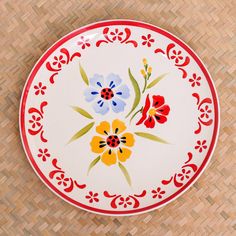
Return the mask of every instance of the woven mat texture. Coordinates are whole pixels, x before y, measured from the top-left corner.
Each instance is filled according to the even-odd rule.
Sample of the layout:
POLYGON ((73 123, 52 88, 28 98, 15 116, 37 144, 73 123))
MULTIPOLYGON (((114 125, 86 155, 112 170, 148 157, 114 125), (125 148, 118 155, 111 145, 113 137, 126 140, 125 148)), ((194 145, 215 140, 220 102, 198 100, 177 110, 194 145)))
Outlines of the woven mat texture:
POLYGON ((236 0, 180 0, 176 1, 168 0, 159 1, 155 0, 101 0, 97 1, 87 0, 82 1, 42 0, 0 0, 0 7, 0 174, 0 235, 108 235, 162 235, 236 235, 236 125, 235 121, 236 65, 236 0), (61 37, 73 30, 86 24, 102 20, 119 18, 139 20, 157 25, 171 32, 182 39, 195 50, 210 71, 218 92, 221 108, 221 124, 219 141, 212 159, 207 169, 191 189, 169 205, 152 212, 130 217, 110 217, 93 214, 76 208, 65 202, 52 193, 39 179, 33 171, 24 154, 20 140, 18 126, 18 112, 21 93, 27 77, 31 69, 42 53, 61 37))

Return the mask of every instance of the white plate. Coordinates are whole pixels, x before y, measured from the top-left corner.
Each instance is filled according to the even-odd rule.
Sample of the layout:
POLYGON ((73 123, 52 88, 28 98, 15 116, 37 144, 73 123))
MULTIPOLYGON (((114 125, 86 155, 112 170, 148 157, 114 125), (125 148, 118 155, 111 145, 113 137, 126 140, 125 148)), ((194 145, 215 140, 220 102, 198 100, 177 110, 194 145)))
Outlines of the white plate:
POLYGON ((40 178, 51 190, 66 201, 80 208, 97 213, 111 215, 130 215, 149 211, 164 205, 179 196, 190 187, 203 171, 211 156, 216 143, 219 127, 219 111, 217 95, 212 81, 208 72, 198 57, 187 45, 167 31, 146 23, 126 20, 111 20, 88 25, 72 32, 61 39, 48 49, 36 64, 27 81, 22 95, 20 113, 20 128, 23 145, 29 161, 40 178))

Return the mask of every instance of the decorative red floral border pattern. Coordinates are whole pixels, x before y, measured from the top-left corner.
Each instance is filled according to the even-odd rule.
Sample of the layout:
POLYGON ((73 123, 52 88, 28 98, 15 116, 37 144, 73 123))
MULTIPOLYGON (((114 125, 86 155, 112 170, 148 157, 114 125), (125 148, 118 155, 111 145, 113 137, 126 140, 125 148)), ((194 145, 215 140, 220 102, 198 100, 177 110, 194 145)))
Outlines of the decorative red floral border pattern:
MULTIPOLYGON (((22 97, 20 111, 20 125, 23 144, 27 155, 32 165, 45 183, 53 190, 62 197, 71 203, 82 208, 100 213, 111 214, 133 214, 153 209, 166 203, 178 196, 182 192, 188 188, 196 179, 202 171, 206 165, 214 148, 218 131, 218 102, 214 87, 208 73, 200 60, 189 47, 169 33, 161 29, 151 25, 139 22, 123 20, 117 20, 98 23, 81 28, 64 37, 46 52, 38 62, 32 71, 27 81, 22 97), (202 113, 198 119, 199 128, 194 132, 198 135, 201 131, 201 125, 210 126, 214 122, 214 128, 212 141, 203 163, 197 168, 196 164, 190 163, 192 159, 192 153, 188 153, 189 158, 182 167, 181 173, 175 174, 168 180, 163 180, 161 184, 165 185, 169 184, 173 181, 174 185, 179 189, 173 194, 165 199, 150 206, 137 209, 140 204, 138 198, 143 198, 147 192, 145 189, 141 194, 135 194, 127 196, 123 196, 120 194, 114 194, 110 195, 106 190, 103 195, 108 198, 112 198, 111 203, 112 208, 117 208, 117 204, 124 207, 132 206, 135 210, 129 210, 115 211, 98 209, 94 207, 87 206, 72 199, 55 187, 41 171, 37 165, 31 153, 27 140, 25 130, 25 108, 28 92, 32 82, 39 69, 45 61, 53 52, 67 41, 76 36, 82 33, 95 28, 105 27, 103 31, 104 40, 99 40, 96 44, 97 48, 103 43, 112 43, 115 41, 126 44, 132 44, 135 48, 139 44, 133 40, 129 40, 131 33, 130 29, 126 28, 123 33, 116 30, 108 36, 109 30, 109 26, 115 25, 134 26, 149 29, 165 36, 173 41, 189 53, 201 69, 205 76, 209 85, 212 94, 215 114, 214 119, 209 118, 206 113, 210 113, 208 107, 205 107, 205 113, 202 104, 207 103, 212 104, 211 98, 206 98, 200 101, 200 96, 196 93, 192 94, 197 100, 198 110, 202 113), (183 183, 184 179, 191 172, 194 174, 185 185, 183 183), (202 115, 204 113, 208 121, 202 121, 202 115)), ((187 78, 187 73, 185 67, 189 64, 190 60, 189 56, 183 57, 180 50, 174 49, 176 44, 170 43, 165 50, 158 48, 153 52, 165 54, 169 60, 174 60, 175 66, 182 71, 182 78, 187 78)), ((60 49, 61 54, 54 57, 54 62, 47 62, 46 66, 48 70, 53 72, 49 79, 50 83, 54 84, 54 78, 62 68, 64 64, 68 64, 75 57, 81 57, 80 53, 76 52, 71 55, 66 48, 60 49)), ((57 160, 53 158, 52 163, 55 169, 50 172, 49 176, 52 180, 55 176, 59 183, 63 186, 65 192, 71 192, 75 186, 81 189, 85 188, 86 184, 80 185, 71 178, 65 177, 65 173, 57 164, 57 160)), ((43 136, 43 127, 38 121, 36 117, 32 118, 35 124, 34 128, 27 130, 32 136, 40 133, 41 142, 48 142, 43 136), (35 129, 37 125, 39 128, 35 129)), ((41 102, 40 109, 32 108, 29 109, 29 114, 36 113, 43 119, 43 107, 47 105, 47 102, 41 102)), ((99 201, 99 194, 89 191, 89 194, 85 196, 90 203, 99 201)), ((165 193, 165 191, 159 187, 155 190, 151 190, 154 199, 158 196, 160 200, 165 193)), ((141 44, 150 47, 153 41, 150 34, 146 37, 141 38, 146 41, 141 44)), ((196 82, 193 86, 200 86, 198 77, 193 75, 193 79, 188 79, 191 83, 196 82)), ((87 40, 82 39, 86 42, 82 45, 82 49, 90 46, 87 40)), ((196 142, 204 148, 205 143, 196 142)))
POLYGON ((109 27, 105 27, 103 31, 103 35, 105 39, 101 40, 99 40, 96 42, 96 46, 99 47, 103 43, 112 43, 116 41, 120 42, 122 44, 129 44, 129 43, 133 44, 134 47, 137 47, 138 45, 137 41, 133 40, 129 40, 129 39, 131 35, 131 30, 128 28, 124 28, 124 31, 120 31, 120 33, 117 28, 112 32, 108 32, 110 31, 110 28, 109 27))
POLYGON ((177 50, 171 50, 177 46, 173 43, 170 43, 166 48, 165 52, 163 49, 159 48, 158 47, 155 51, 155 53, 161 53, 167 55, 167 58, 170 60, 174 60, 175 64, 175 65, 178 69, 182 71, 182 78, 186 78, 187 77, 187 73, 184 67, 188 65, 190 61, 190 59, 187 55, 186 57, 182 56, 182 52, 180 50, 176 51, 177 50), (183 59, 183 63, 182 61, 183 59))
POLYGON ((44 135, 43 125, 41 123, 42 118, 43 120, 44 114, 44 107, 48 105, 49 104, 45 101, 43 101, 40 105, 40 109, 39 109, 32 107, 28 110, 29 115, 30 114, 33 114, 31 120, 28 122, 32 124, 32 128, 28 129, 29 134, 31 135, 35 135, 40 134, 40 138, 42 142, 47 142, 48 140, 44 137, 43 133, 44 135))
POLYGON ((213 112, 210 110, 208 105, 205 105, 205 108, 203 108, 204 103, 205 104, 212 104, 212 100, 209 98, 205 98, 202 100, 200 100, 200 98, 199 94, 195 93, 194 93, 191 95, 197 99, 197 105, 198 105, 197 109, 202 113, 198 118, 198 130, 197 128, 194 132, 195 134, 199 134, 200 133, 202 129, 202 125, 206 126, 210 126, 213 122, 213 119, 210 118, 209 113, 213 112), (202 119, 205 117, 205 120, 202 119))
POLYGON ((174 185, 178 188, 182 186, 183 186, 184 183, 183 183, 185 179, 189 179, 189 174, 191 174, 191 172, 195 173, 197 169, 197 165, 189 162, 191 161, 193 156, 191 152, 189 152, 188 155, 188 159, 181 168, 181 173, 176 173, 168 180, 162 180, 162 184, 164 185, 168 185, 169 184, 173 181, 174 185))
POLYGON ((69 63, 71 61, 76 57, 80 57, 82 55, 78 52, 73 53, 70 57, 70 55, 69 51, 65 48, 61 48, 63 49, 60 49, 61 54, 58 56, 54 56, 54 61, 52 62, 48 62, 46 63, 46 67, 48 70, 53 72, 49 79, 50 83, 53 84, 54 82, 54 78, 62 68, 64 64, 65 65, 69 63))
POLYGON ((131 206, 134 208, 138 208, 140 206, 140 202, 139 202, 138 198, 141 198, 145 196, 146 194, 146 190, 143 190, 141 194, 137 194, 129 195, 125 197, 120 194, 109 194, 108 191, 104 191, 104 193, 103 193, 106 198, 112 198, 112 202, 111 200, 110 205, 113 209, 116 209, 117 207, 117 203, 118 201, 118 205, 123 205, 124 209, 125 208, 130 205, 131 206))
POLYGON ((48 174, 50 179, 54 179, 55 176, 58 181, 58 185, 64 185, 63 191, 64 190, 66 192, 71 192, 74 188, 75 186, 80 189, 84 189, 86 186, 86 184, 78 184, 78 182, 69 177, 65 177, 65 171, 61 169, 62 168, 57 165, 57 160, 55 157, 52 161, 52 165, 56 168, 48 174))

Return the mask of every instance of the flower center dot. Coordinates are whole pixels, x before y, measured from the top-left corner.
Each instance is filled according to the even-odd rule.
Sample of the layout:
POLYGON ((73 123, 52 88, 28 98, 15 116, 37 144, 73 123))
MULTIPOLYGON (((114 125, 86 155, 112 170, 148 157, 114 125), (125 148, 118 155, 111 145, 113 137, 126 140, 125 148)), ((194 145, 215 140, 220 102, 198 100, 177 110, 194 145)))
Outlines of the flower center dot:
POLYGON ((100 94, 103 99, 108 100, 110 100, 113 96, 114 98, 114 94, 113 91, 109 88, 104 88, 102 89, 100 94))
POLYGON ((149 113, 150 116, 153 116, 157 113, 156 112, 155 108, 151 108, 148 113, 149 113))
POLYGON ((120 141, 117 135, 112 135, 108 136, 108 137, 106 141, 108 146, 112 148, 113 148, 117 147, 120 143, 120 141))

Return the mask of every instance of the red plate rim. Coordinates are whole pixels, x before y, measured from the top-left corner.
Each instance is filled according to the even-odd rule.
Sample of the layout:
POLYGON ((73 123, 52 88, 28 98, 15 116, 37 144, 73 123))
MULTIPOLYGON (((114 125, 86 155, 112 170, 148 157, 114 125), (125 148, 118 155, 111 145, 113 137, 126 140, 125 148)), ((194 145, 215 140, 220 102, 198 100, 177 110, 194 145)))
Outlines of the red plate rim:
POLYGON ((60 197, 73 205, 91 212, 106 215, 132 215, 147 212, 156 209, 169 203, 181 195, 191 187, 194 182, 198 179, 206 167, 213 154, 219 134, 219 105, 218 98, 215 87, 213 83, 210 75, 200 59, 189 46, 188 46, 181 40, 169 32, 151 24, 133 20, 120 19, 118 20, 114 20, 102 21, 90 24, 75 30, 60 39, 43 54, 37 62, 30 73, 29 77, 28 77, 23 90, 20 103, 19 116, 19 126, 22 144, 27 157, 31 165, 36 173, 45 184, 55 193, 60 197), (41 171, 35 161, 30 150, 26 136, 25 127, 25 106, 30 86, 35 76, 42 65, 49 56, 59 47, 67 41, 76 36, 86 31, 101 27, 111 26, 114 25, 123 25, 134 26, 151 30, 165 36, 175 42, 187 51, 192 57, 198 65, 206 78, 210 88, 213 100, 215 114, 213 135, 209 149, 201 165, 192 177, 186 184, 173 194, 167 198, 159 202, 146 207, 133 210, 127 210, 119 211, 98 209, 98 208, 88 206, 76 201, 57 189, 46 177, 41 171))

